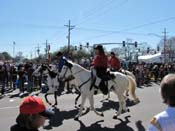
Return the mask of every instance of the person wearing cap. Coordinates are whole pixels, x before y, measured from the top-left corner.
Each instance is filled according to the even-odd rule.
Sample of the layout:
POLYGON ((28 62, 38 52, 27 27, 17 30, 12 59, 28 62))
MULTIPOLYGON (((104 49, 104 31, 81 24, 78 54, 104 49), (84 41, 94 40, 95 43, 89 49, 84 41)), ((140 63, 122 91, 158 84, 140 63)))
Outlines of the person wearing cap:
POLYGON ((112 72, 113 71, 119 71, 120 67, 121 69, 121 65, 120 61, 116 56, 114 52, 111 52, 111 56, 109 60, 109 66, 112 72))
POLYGON ((64 57, 62 52, 59 51, 56 55, 58 59, 58 71, 61 72, 61 70, 65 63, 66 59, 66 57, 64 57))
POLYGON ((13 131, 38 131, 39 128, 44 125, 46 118, 49 118, 54 115, 54 112, 48 109, 46 109, 46 107, 44 103, 41 98, 40 98, 36 96, 31 96, 24 98, 24 99, 21 105, 20 106, 20 114, 17 116, 16 121, 17 124, 13 125, 10 130, 13 131))
POLYGON ((175 131, 175 74, 167 74, 163 79, 160 86, 160 92, 163 99, 163 101, 167 106, 168 104, 168 108, 164 111, 153 117, 152 121, 151 119, 151 124, 149 128, 149 131, 175 131))
POLYGON ((95 50, 95 57, 92 63, 92 67, 91 68, 92 72, 93 82, 95 82, 96 85, 98 85, 103 93, 106 94, 108 93, 108 89, 106 83, 105 85, 105 81, 107 81, 107 77, 108 77, 107 73, 108 63, 108 58, 104 51, 103 47, 102 45, 98 45, 94 48, 95 50), (96 74, 94 73, 93 69, 97 70, 96 71, 96 74), (96 76, 99 78, 101 79, 96 79, 96 76))
POLYGON ((108 67, 108 58, 104 51, 103 46, 101 45, 99 45, 95 47, 95 57, 92 64, 94 68, 95 68, 97 72, 97 76, 101 77, 102 75, 103 77, 104 73, 105 75, 108 67))

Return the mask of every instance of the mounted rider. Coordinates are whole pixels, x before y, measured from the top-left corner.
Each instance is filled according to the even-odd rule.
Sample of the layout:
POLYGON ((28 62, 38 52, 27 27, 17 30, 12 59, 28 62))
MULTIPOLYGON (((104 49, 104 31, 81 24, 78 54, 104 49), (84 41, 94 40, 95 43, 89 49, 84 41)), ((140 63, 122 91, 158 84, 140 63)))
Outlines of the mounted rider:
POLYGON ((119 71, 121 67, 121 64, 119 59, 114 52, 111 52, 110 54, 111 56, 109 60, 109 66, 111 71, 119 71))
POLYGON ((95 48, 95 55, 96 55, 93 61, 91 69, 92 69, 93 84, 94 82, 96 86, 97 85, 104 94, 107 94, 108 92, 107 81, 112 78, 108 72, 107 73, 108 63, 108 58, 104 51, 103 46, 101 45, 97 45, 95 48), (97 79, 97 77, 99 78, 101 79, 97 79))
POLYGON ((66 61, 66 57, 64 56, 62 52, 59 51, 56 55, 58 59, 58 67, 57 65, 58 69, 58 72, 61 72, 61 70, 64 65, 66 61))
MULTIPOLYGON (((63 54, 63 53, 59 51, 56 55, 58 59, 58 63, 57 68, 58 68, 58 72, 61 72, 62 68, 65 64, 67 60, 67 59, 63 54)), ((60 81, 60 85, 61 89, 60 87, 62 93, 63 90, 65 85, 65 83, 64 82, 60 81)), ((67 81, 67 91, 70 92, 69 81, 67 81)))

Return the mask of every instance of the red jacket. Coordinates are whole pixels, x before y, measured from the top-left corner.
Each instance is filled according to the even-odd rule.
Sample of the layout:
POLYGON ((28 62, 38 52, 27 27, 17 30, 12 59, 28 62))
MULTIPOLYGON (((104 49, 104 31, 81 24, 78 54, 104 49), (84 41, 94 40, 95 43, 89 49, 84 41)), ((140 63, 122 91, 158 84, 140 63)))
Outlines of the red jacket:
POLYGON ((108 57, 104 54, 102 55, 98 55, 94 58, 93 63, 94 67, 97 67, 108 68, 108 57))
POLYGON ((114 56, 110 58, 109 62, 110 68, 115 69, 117 70, 121 68, 121 64, 118 58, 114 56))

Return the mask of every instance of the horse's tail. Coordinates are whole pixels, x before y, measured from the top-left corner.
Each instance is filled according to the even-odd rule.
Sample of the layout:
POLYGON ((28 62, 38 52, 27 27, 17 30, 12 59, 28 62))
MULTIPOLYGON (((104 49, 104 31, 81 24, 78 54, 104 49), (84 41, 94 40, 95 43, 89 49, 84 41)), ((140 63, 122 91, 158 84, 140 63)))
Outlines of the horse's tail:
POLYGON ((126 70, 127 71, 125 71, 127 75, 132 77, 132 79, 133 77, 135 81, 136 79, 135 75, 131 72, 126 70))
POLYGON ((137 97, 135 93, 137 85, 135 80, 132 76, 128 76, 129 84, 129 89, 130 93, 134 100, 134 102, 138 103, 139 102, 139 98, 137 97))

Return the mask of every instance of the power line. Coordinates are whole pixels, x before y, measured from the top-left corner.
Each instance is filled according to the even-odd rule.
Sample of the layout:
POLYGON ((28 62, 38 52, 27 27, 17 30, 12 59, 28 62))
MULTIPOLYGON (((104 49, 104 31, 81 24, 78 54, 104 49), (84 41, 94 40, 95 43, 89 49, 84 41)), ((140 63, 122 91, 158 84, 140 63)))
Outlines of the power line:
POLYGON ((97 32, 101 32, 114 33, 122 33, 127 34, 140 35, 147 35, 149 34, 139 33, 127 32, 121 31, 107 30, 100 29, 90 28, 78 27, 80 28, 76 28, 76 29, 85 31, 89 31, 93 32, 91 31, 97 32))
POLYGON ((38 29, 42 28, 55 29, 55 28, 59 29, 57 28, 61 29, 65 29, 64 28, 63 26, 49 25, 41 25, 29 23, 10 23, 6 22, 8 23, 0 23, 0 26, 4 26, 2 27, 9 26, 7 27, 12 26, 16 27, 19 26, 23 26, 29 28, 40 28, 38 29))
POLYGON ((121 30, 107 33, 101 35, 95 36, 89 39, 99 38, 107 36, 114 34, 123 32, 128 31, 129 31, 141 28, 148 26, 157 24, 168 21, 173 20, 175 19, 175 17, 170 17, 168 18, 159 20, 147 23, 136 26, 129 28, 128 28, 121 30))
MULTIPOLYGON (((120 8, 130 0, 124 0, 122 1, 116 5, 112 4, 115 6, 113 7, 107 8, 101 12, 97 12, 96 15, 94 12, 94 17, 95 15, 99 17, 100 17, 106 14, 106 13, 110 13, 108 12, 110 11, 114 8, 116 9, 120 8)), ((86 22, 87 22, 88 16, 85 20, 78 24, 78 25, 83 24, 86 22)), ((114 2, 116 2, 115 0, 114 2)))
POLYGON ((96 8, 91 9, 89 14, 84 16, 80 22, 76 24, 76 26, 81 24, 88 20, 89 18, 90 17, 97 13, 99 11, 100 11, 114 2, 114 0, 109 0, 105 3, 104 3, 100 6, 94 7, 96 8))

